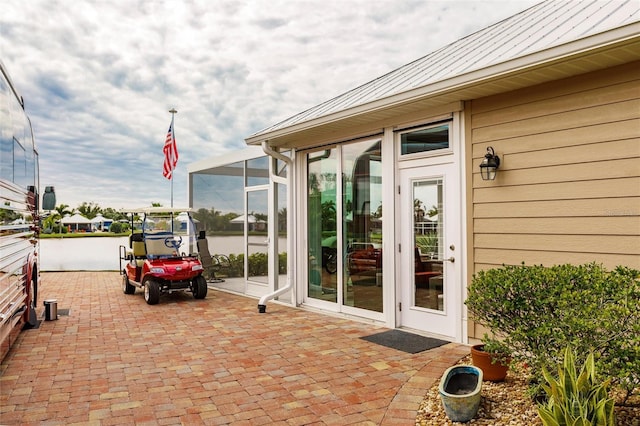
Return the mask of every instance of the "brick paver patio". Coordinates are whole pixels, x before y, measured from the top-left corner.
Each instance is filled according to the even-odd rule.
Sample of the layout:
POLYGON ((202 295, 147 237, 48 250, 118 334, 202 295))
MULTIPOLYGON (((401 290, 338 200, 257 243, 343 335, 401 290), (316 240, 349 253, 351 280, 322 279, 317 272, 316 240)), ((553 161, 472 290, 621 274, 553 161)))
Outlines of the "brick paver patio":
POLYGON ((120 277, 117 272, 51 272, 43 274, 39 298, 41 311, 43 299, 56 298, 59 310, 70 309, 69 315, 60 315, 57 321, 43 321, 39 328, 25 331, 0 366, 0 424, 95 425, 145 424, 150 425, 246 424, 317 425, 369 424, 374 425, 414 425, 418 407, 426 391, 445 369, 468 353, 468 346, 452 344, 413 355, 367 342, 359 338, 383 330, 373 325, 270 303, 266 314, 258 314, 256 299, 210 290, 206 300, 194 300, 190 294, 176 294, 162 297, 159 305, 147 306, 139 289, 135 295, 123 295, 120 277))

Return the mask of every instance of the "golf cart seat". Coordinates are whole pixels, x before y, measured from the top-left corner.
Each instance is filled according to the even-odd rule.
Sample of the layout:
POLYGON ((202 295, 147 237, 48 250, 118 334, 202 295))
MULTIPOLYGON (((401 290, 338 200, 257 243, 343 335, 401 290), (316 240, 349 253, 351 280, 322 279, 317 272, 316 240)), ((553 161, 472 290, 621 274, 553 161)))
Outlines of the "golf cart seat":
POLYGON ((146 251, 145 244, 143 238, 143 234, 139 233, 134 233, 130 235, 130 239, 129 243, 131 249, 131 253, 133 257, 136 261, 137 266, 142 266, 146 257, 146 251))

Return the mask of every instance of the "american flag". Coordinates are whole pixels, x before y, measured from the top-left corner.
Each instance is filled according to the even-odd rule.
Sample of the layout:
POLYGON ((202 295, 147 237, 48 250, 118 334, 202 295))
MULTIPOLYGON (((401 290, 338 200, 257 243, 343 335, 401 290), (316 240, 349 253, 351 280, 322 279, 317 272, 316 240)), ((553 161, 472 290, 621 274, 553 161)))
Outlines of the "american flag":
POLYGON ((172 172, 176 167, 178 159, 178 153, 176 141, 173 129, 174 126, 173 117, 166 137, 165 143, 163 148, 164 156, 163 175, 168 179, 172 179, 172 172))

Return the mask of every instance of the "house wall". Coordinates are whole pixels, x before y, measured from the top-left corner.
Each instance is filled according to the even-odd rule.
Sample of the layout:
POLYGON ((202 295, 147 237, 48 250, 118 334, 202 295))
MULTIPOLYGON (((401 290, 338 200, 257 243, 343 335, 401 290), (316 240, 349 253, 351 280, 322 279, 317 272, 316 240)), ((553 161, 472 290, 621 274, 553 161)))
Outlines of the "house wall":
MULTIPOLYGON (((469 235, 471 239, 469 279, 475 271, 507 264, 552 264, 598 262, 610 269, 622 264, 640 270, 640 73, 640 61, 625 65, 472 101, 467 104, 470 132, 472 185, 469 202, 471 216, 469 235), (488 146, 492 146, 500 157, 501 164, 495 181, 482 181, 479 174, 479 166, 488 146)), ((480 338, 483 331, 471 322, 468 330, 471 337, 480 338)))

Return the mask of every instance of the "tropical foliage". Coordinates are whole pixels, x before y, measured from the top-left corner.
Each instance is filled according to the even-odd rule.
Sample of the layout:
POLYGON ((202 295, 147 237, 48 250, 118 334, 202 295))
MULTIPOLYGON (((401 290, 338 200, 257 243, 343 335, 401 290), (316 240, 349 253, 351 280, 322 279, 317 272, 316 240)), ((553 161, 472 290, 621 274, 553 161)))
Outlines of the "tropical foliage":
POLYGON ((591 263, 586 265, 528 266, 505 266, 480 272, 475 275, 468 291, 467 305, 472 318, 500 337, 510 350, 517 361, 525 362, 530 368, 534 384, 543 382, 542 370, 552 371, 558 365, 567 344, 574 348, 579 362, 585 362, 588 353, 594 352, 596 368, 616 386, 625 391, 627 397, 640 390, 640 290, 640 271, 620 266, 612 271, 606 271, 602 265, 591 263))
POLYGON ((566 425, 595 426, 615 426, 616 420, 614 409, 614 400, 608 396, 608 381, 600 382, 597 377, 593 352, 589 352, 582 368, 578 371, 575 362, 575 355, 569 346, 565 350, 563 363, 558 369, 557 377, 543 368, 543 373, 546 383, 542 387, 548 400, 544 403, 538 405, 538 413, 544 426, 562 426, 566 425))
POLYGON ((96 217, 98 213, 102 213, 102 209, 96 204, 92 202, 86 203, 88 202, 84 202, 76 208, 77 212, 88 219, 92 219, 96 217))

